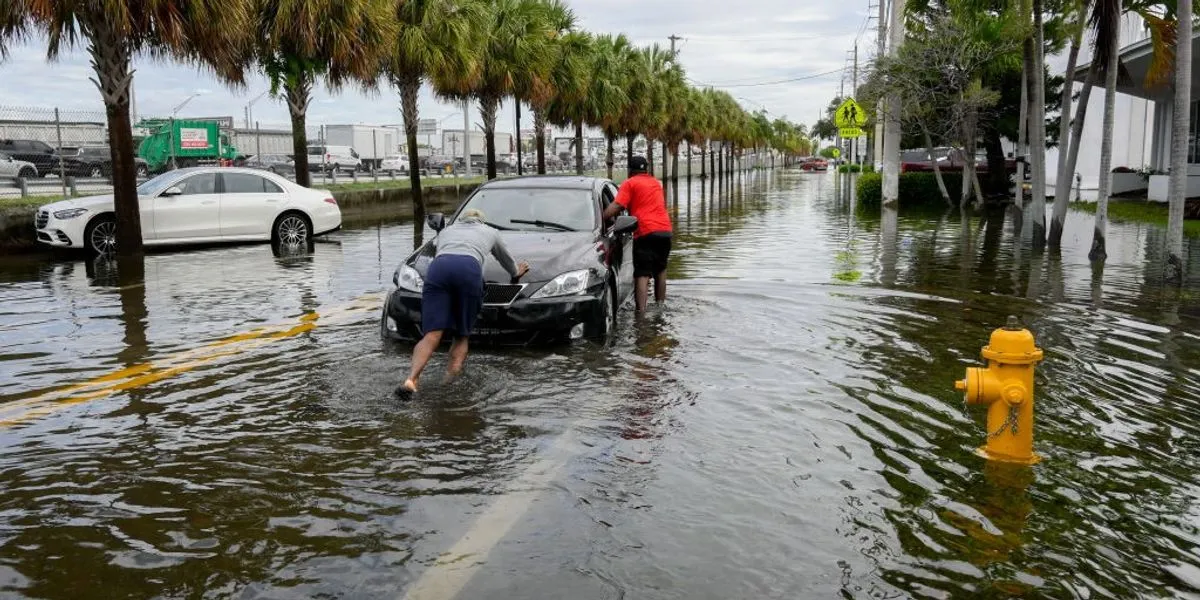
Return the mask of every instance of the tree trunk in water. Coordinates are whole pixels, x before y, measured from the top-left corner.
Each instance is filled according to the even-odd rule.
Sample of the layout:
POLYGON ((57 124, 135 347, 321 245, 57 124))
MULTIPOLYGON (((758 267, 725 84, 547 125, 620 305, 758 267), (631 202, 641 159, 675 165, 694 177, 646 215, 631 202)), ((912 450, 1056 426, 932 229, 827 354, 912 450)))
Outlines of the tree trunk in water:
POLYGON ((419 115, 418 100, 421 83, 420 76, 407 75, 394 82, 400 91, 402 113, 404 124, 408 154, 410 186, 413 199, 414 211, 414 219, 419 223, 424 221, 426 210, 421 188, 419 148, 417 136, 419 115))
POLYGON ((1034 36, 1030 55, 1035 68, 1031 69, 1032 83, 1032 103, 1030 119, 1030 134, 1032 178, 1033 240, 1034 249, 1044 248, 1046 233, 1045 221, 1046 179, 1046 167, 1045 158, 1046 150, 1045 127, 1045 80, 1044 39, 1042 13, 1043 7, 1043 0, 1033 0, 1034 36))
POLYGON ((647 136, 647 152, 648 172, 651 176, 655 174, 654 161, 654 141, 647 136))
MULTIPOLYGON (((487 179, 491 180, 497 178, 496 161, 496 152, 494 134, 499 103, 499 99, 489 98, 481 98, 479 105, 480 113, 482 118, 485 137, 487 179)), ((464 136, 469 139, 469 132, 464 136)))
POLYGON ((669 178, 673 179, 674 177, 672 173, 669 169, 668 161, 669 155, 668 145, 666 141, 662 141, 662 159, 663 179, 665 180, 669 178))
MULTIPOLYGON (((942 168, 937 166, 937 161, 932 160, 930 161, 934 166, 934 179, 937 180, 937 191, 942 193, 942 199, 946 201, 946 206, 953 206, 954 202, 950 198, 950 193, 946 186, 946 179, 942 179, 942 168)), ((929 131, 922 127, 922 133, 925 138, 925 153, 929 154, 930 158, 934 157, 934 140, 929 135, 929 131)))
POLYGON ((1028 157, 1028 140, 1027 136, 1028 126, 1028 91, 1029 87, 1028 76, 1025 65, 1023 65, 1021 76, 1020 110, 1018 128, 1018 140, 1016 148, 1017 159, 1016 164, 1014 203, 1017 207, 1024 207, 1024 188, 1026 169, 1028 157))
POLYGON ((545 120, 543 111, 537 108, 533 108, 537 165, 537 174, 546 174, 545 159, 545 120))
POLYGON ((581 121, 576 123, 575 138, 575 167, 577 175, 582 175, 584 171, 583 158, 583 123, 581 121))
POLYGON ((707 179, 707 171, 706 144, 702 143, 700 147, 700 164, 701 170, 699 176, 701 180, 707 179))
POLYGON ((101 94, 105 107, 108 130, 116 225, 116 251, 119 257, 136 259, 143 254, 143 244, 139 200, 136 188, 137 178, 130 112, 130 86, 133 74, 130 67, 131 51, 127 43, 108 27, 93 28, 89 50, 96 76, 94 80, 101 94))
MULTIPOLYGON (((1091 261, 1104 262, 1107 256, 1106 249, 1107 210, 1112 180, 1112 156, 1116 86, 1118 73, 1118 54, 1119 44, 1112 43, 1105 76, 1105 97, 1098 192, 1093 239, 1088 256, 1091 261)), ((1116 20, 1120 16, 1114 11, 1112 18, 1116 20)), ((1116 31, 1116 23, 1111 24, 1116 31)), ((1186 130, 1186 115, 1184 132, 1186 130)))
POLYGON ((988 170, 987 185, 984 191, 987 197, 1003 197, 1007 195, 1008 189, 1009 176, 1003 149, 1001 135, 994 127, 989 127, 984 134, 988 170))
POLYGON ((671 154, 672 158, 672 165, 671 169, 672 175, 672 182, 673 186, 677 185, 678 177, 678 166, 679 162, 678 151, 679 147, 677 144, 672 150, 671 154))
MULTIPOLYGON (((1077 165, 1080 146, 1079 142, 1082 138, 1082 134, 1091 94, 1099 74, 1097 62, 1093 60, 1086 80, 1079 96, 1076 111, 1071 128, 1071 138, 1072 142, 1069 149, 1065 171, 1069 177, 1074 175, 1077 165)), ((1068 187, 1068 197, 1070 192, 1070 187, 1068 187)))
MULTIPOLYGON (((1190 121, 1192 62, 1192 45, 1186 41, 1192 39, 1192 24, 1189 18, 1178 18, 1176 39, 1181 41, 1176 47, 1175 59, 1173 132, 1171 151, 1171 168, 1169 178, 1169 217, 1167 233, 1167 279, 1181 284, 1184 278, 1183 225, 1188 179, 1188 152, 1190 121)), ((1178 0, 1177 15, 1192 15, 1192 0, 1178 0)))
POLYGON ((692 178, 692 145, 690 141, 687 144, 686 176, 687 180, 690 182, 692 178))
POLYGON ((615 135, 608 133, 606 135, 607 146, 606 151, 606 158, 607 176, 610 181, 613 177, 615 156, 614 155, 614 147, 615 135))
POLYGON ((286 101, 288 106, 291 119, 292 129, 295 177, 297 184, 306 187, 311 187, 311 171, 308 162, 306 127, 306 113, 311 97, 312 80, 307 77, 301 77, 294 88, 285 84, 284 88, 286 101))
POLYGON ((1070 181, 1070 172, 1066 171, 1070 146, 1072 146, 1071 129, 1068 117, 1071 113, 1071 103, 1073 87, 1072 81, 1082 40, 1082 29, 1081 27, 1072 40, 1069 52, 1065 78, 1060 101, 1059 153, 1056 174, 1055 196, 1052 213, 1052 219, 1049 236, 1049 245, 1053 248, 1060 247, 1063 229, 1068 206, 1071 186, 1070 181))

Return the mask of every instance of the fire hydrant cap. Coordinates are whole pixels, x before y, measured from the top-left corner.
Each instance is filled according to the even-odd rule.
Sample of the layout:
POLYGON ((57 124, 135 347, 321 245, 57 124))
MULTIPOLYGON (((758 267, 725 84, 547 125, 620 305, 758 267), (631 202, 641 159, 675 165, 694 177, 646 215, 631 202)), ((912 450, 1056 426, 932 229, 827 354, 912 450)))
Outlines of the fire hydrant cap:
POLYGON ((1033 334, 1028 329, 1011 327, 1014 321, 1010 320, 1009 326, 993 331, 988 345, 982 351, 983 358, 1006 364, 1031 364, 1041 361, 1043 357, 1043 351, 1036 346, 1033 334))

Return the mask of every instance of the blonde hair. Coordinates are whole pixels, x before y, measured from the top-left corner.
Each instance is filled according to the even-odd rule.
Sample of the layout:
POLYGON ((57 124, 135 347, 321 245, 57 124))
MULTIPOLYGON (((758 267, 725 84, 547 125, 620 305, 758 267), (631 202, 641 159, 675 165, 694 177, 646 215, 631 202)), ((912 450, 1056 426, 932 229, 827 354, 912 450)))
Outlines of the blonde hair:
POLYGON ((459 219, 465 222, 474 221, 482 223, 486 222, 486 216, 483 211, 473 208, 464 210, 459 219))

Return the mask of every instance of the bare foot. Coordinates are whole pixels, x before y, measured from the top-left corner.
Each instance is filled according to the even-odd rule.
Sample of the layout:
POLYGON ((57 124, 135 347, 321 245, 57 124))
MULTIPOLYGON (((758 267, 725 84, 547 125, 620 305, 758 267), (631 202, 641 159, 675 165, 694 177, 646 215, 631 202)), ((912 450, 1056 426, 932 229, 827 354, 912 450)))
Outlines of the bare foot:
POLYGON ((443 380, 443 384, 449 384, 456 380, 462 373, 462 368, 457 370, 448 370, 445 375, 443 380))
POLYGON ((417 386, 415 381, 412 378, 404 380, 406 381, 394 391, 396 397, 402 400, 411 400, 414 395, 417 391, 417 386))

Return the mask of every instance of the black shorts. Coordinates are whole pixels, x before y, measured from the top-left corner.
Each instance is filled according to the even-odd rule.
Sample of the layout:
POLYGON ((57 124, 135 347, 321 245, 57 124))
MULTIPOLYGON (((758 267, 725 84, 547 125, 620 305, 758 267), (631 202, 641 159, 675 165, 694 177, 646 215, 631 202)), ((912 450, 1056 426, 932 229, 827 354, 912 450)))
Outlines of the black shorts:
POLYGON ((672 236, 670 232, 655 232, 635 239, 633 243, 633 249, 634 277, 653 277, 666 270, 672 243, 672 236))

